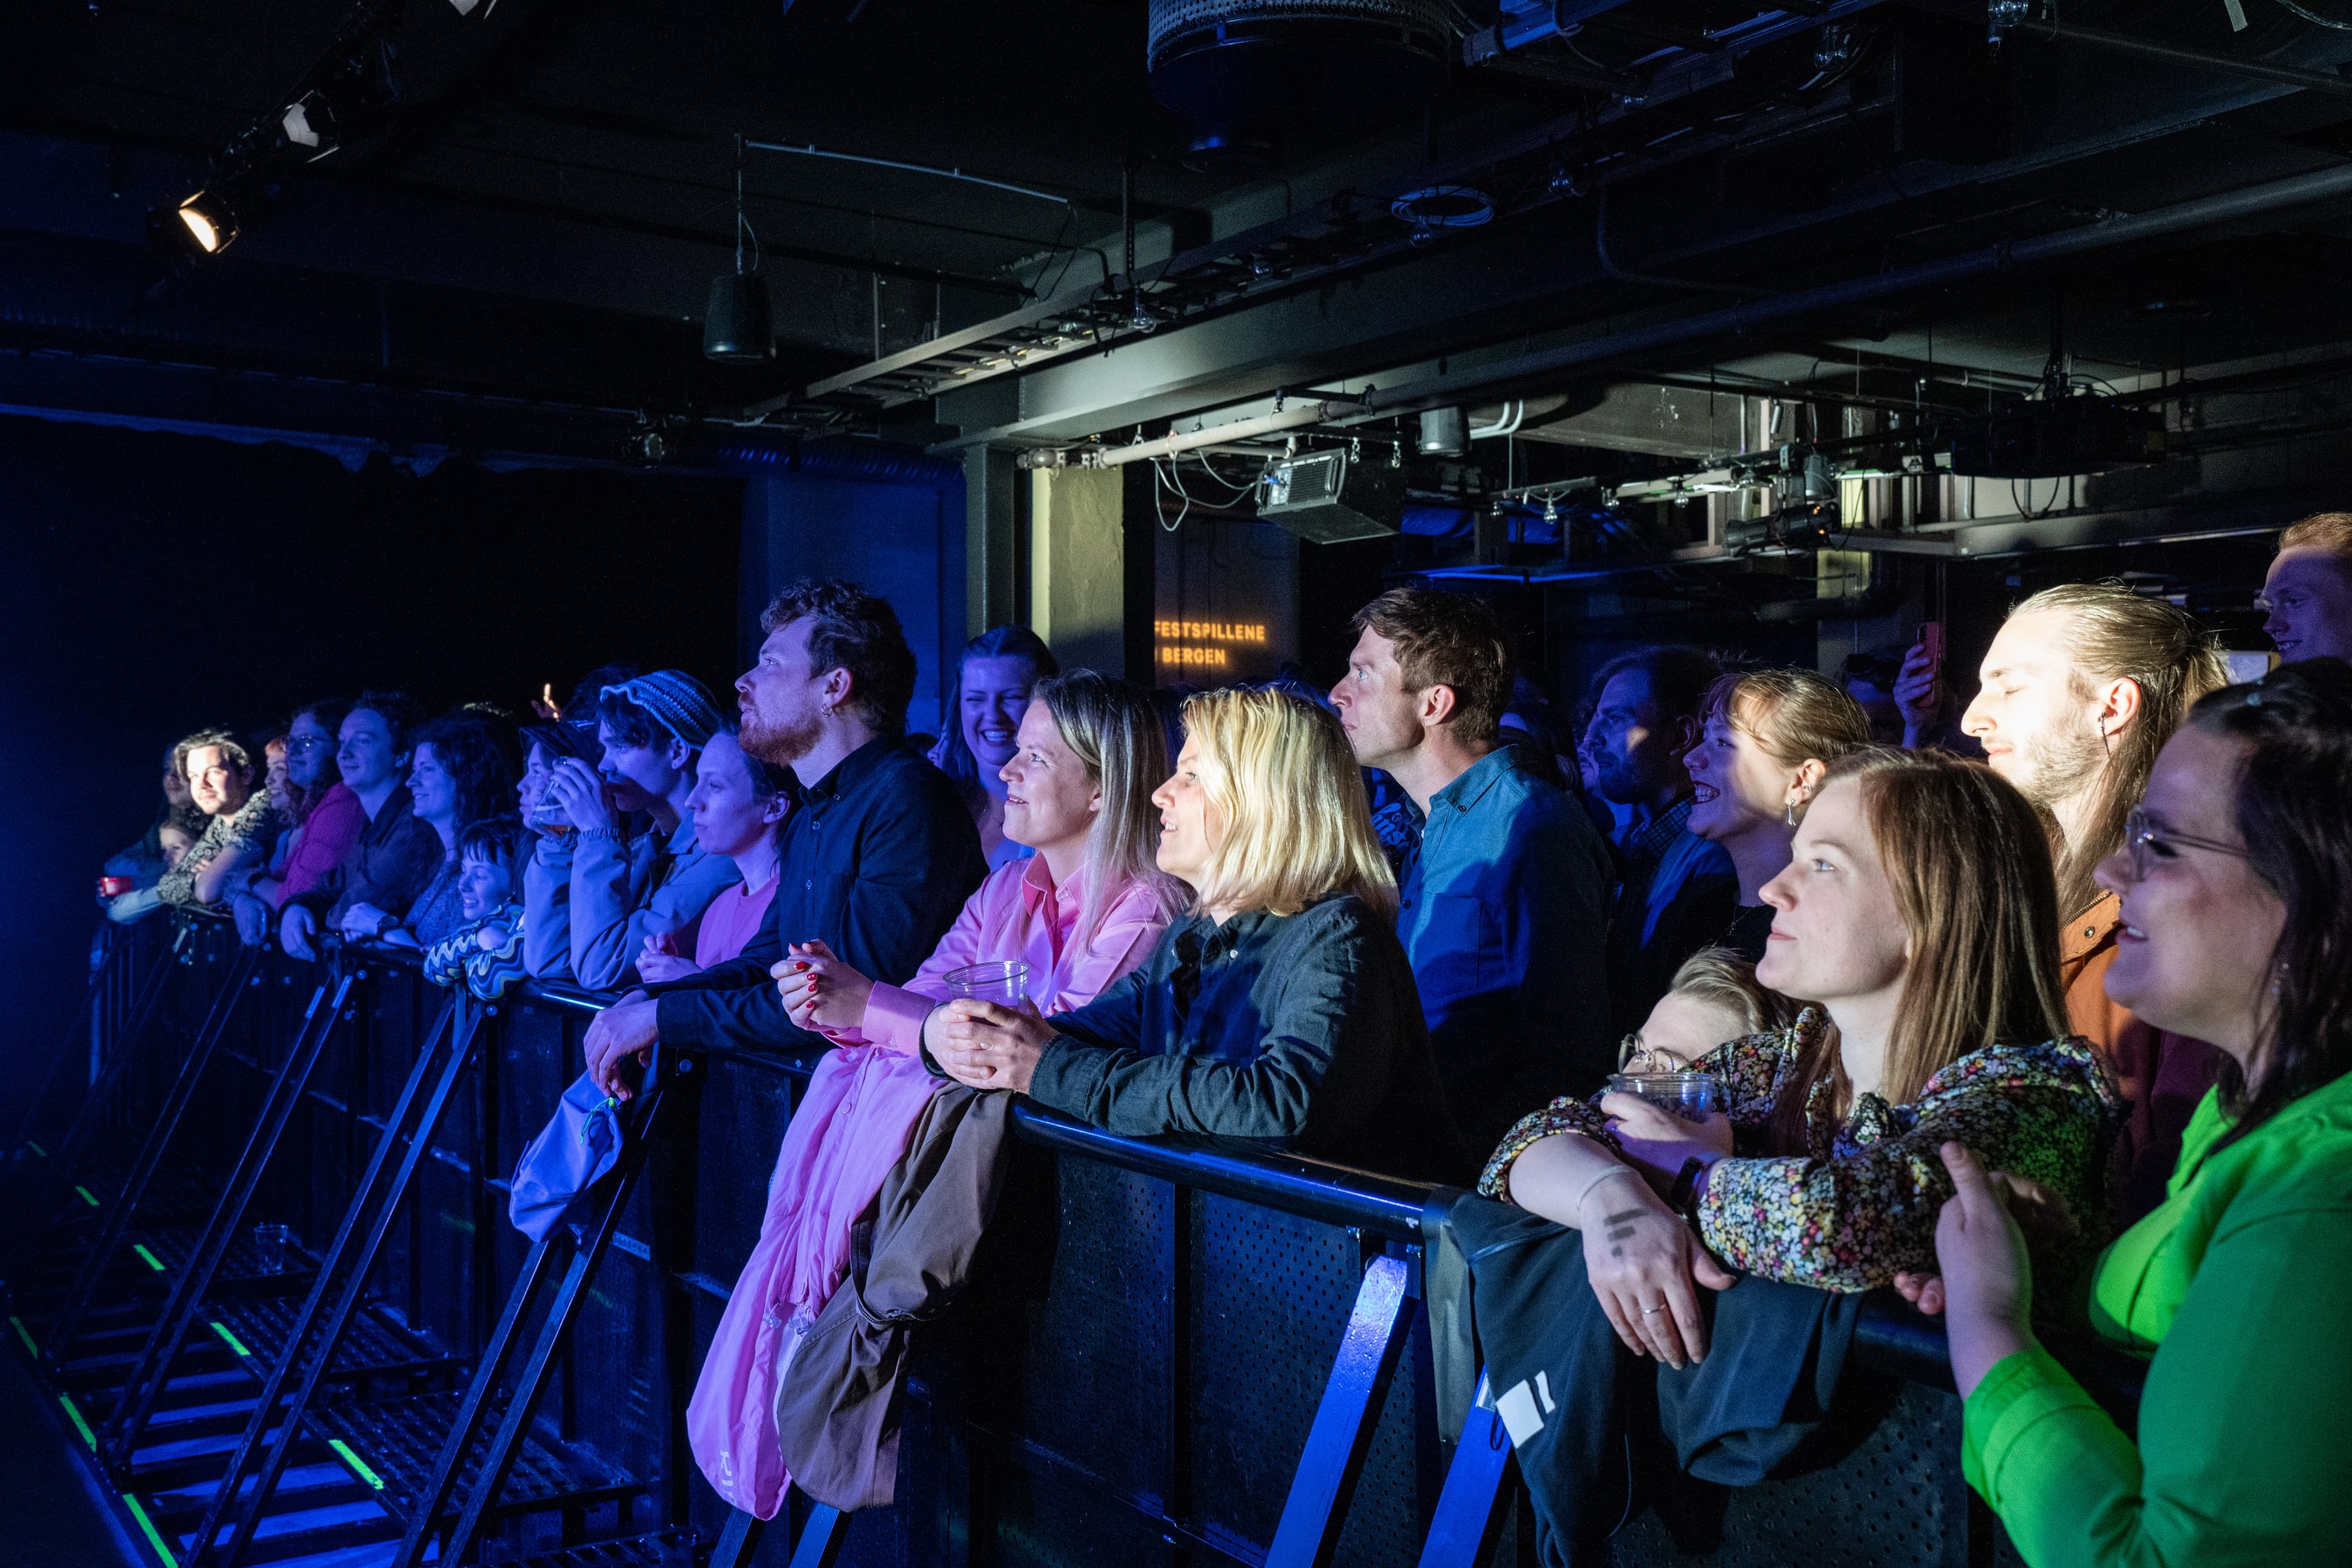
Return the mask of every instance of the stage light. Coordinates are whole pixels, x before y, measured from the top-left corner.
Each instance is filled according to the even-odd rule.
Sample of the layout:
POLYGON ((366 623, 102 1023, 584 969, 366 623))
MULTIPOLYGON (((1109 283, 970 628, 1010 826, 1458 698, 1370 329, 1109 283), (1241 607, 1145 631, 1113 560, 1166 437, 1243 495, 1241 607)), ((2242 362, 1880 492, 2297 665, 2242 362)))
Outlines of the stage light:
POLYGON ((288 142, 308 150, 310 161, 323 158, 340 148, 338 119, 333 103, 324 92, 315 90, 306 94, 285 110, 280 121, 288 142))
POLYGON ((218 254, 235 241, 240 230, 239 205, 226 190, 202 190, 181 203, 177 215, 200 248, 208 254, 218 254))

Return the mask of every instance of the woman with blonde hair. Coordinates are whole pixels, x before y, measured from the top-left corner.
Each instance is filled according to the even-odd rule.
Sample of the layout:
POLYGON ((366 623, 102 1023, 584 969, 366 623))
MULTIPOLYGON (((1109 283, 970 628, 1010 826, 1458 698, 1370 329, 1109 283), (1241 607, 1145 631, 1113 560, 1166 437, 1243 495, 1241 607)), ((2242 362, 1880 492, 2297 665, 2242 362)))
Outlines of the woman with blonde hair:
POLYGON ((1869 718, 1855 699, 1836 682, 1808 669, 1774 668, 1726 674, 1716 681, 1703 699, 1704 729, 1700 740, 1683 759, 1695 790, 1688 831, 1722 846, 1733 862, 1738 883, 1738 911, 1716 943, 1756 963, 1762 960, 1774 915, 1761 895, 1762 887, 1788 865, 1798 824, 1832 763, 1873 743, 1869 718))
POLYGON ((1193 906, 1165 930, 1144 964, 1090 1005, 1049 1020, 983 1002, 952 1001, 924 1031, 932 1056, 951 1077, 978 1089, 1013 1089, 1053 1109, 1127 1137, 1177 1132, 1242 1139, 1411 1176, 1456 1179, 1465 1159, 1442 1096, 1411 971, 1392 928, 1397 888, 1372 831, 1360 773, 1339 721, 1314 703, 1276 689, 1223 689, 1194 696, 1183 707, 1186 739, 1172 775, 1152 796, 1161 818, 1157 866, 1194 888, 1193 906))
POLYGON ((957 970, 1005 960, 1027 964, 1021 1017, 1057 1015, 1087 1003, 1140 962, 1181 901, 1182 889, 1152 864, 1151 786, 1167 768, 1163 732, 1148 697, 1126 682, 1088 670, 1040 681, 1018 719, 1016 742, 1001 768, 1007 840, 1034 852, 1000 867, 981 885, 931 955, 903 987, 875 983, 818 942, 793 944, 774 972, 791 1021, 832 1041, 794 1108, 772 1176, 762 1230, 722 1317, 686 1415, 688 1441, 711 1484, 730 1505, 767 1519, 780 1509, 787 1483, 772 1417, 775 1390, 800 1342, 848 1273, 854 1226, 869 1212, 932 1097, 946 1085, 923 1059, 926 1018, 952 995, 957 970))

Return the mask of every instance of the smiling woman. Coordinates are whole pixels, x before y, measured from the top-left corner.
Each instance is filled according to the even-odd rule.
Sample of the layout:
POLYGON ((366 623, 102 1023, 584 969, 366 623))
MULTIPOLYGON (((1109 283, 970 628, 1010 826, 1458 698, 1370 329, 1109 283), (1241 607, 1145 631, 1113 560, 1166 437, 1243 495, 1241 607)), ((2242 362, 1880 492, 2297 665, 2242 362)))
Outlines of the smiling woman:
POLYGON ((1026 626, 1006 624, 971 639, 961 655, 957 688, 948 708, 952 720, 930 752, 930 760, 954 781, 980 828, 983 851, 992 870, 1027 853, 1021 844, 1005 837, 1005 784, 1000 772, 1014 753, 1017 731, 1037 682, 1058 673, 1058 664, 1047 645, 1026 626))

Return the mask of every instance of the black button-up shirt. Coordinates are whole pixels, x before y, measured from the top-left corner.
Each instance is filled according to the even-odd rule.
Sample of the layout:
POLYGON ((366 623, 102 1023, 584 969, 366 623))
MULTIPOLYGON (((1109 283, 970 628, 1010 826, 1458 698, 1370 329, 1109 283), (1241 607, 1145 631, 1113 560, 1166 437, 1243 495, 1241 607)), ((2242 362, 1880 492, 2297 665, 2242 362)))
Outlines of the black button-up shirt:
POLYGON ((659 1037, 668 1044, 707 1047, 824 1049, 829 1042, 790 1023, 770 971, 791 945, 822 939, 841 960, 877 982, 903 984, 929 955, 987 872, 974 822, 947 776, 894 738, 863 745, 811 788, 782 829, 778 886, 765 923, 738 958, 656 987, 659 1037))
POLYGON ((359 903, 368 903, 395 917, 406 915, 443 865, 447 854, 436 827, 413 814, 411 794, 404 784, 396 785, 362 831, 341 865, 299 900, 317 910, 324 910, 323 923, 329 931, 339 927, 346 912, 359 903))
POLYGON ((1186 914, 1165 930, 1149 960, 1087 1006, 1059 1016, 1027 1092, 1041 1103, 1125 1137, 1179 1132, 1247 1140, 1410 1177, 1462 1181, 1467 1161, 1440 1089, 1412 977, 1391 924, 1356 896, 1333 894, 1292 916, 1247 911, 1220 924, 1202 913, 1186 914))

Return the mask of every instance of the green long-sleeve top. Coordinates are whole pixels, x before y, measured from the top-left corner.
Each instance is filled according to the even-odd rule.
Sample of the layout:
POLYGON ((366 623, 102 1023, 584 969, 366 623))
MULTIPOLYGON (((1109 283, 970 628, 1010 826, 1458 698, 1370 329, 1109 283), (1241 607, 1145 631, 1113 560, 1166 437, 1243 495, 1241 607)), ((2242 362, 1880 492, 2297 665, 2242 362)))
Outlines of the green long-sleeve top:
POLYGON ((2031 1568, 2352 1563, 2352 1534, 2343 1516, 2352 1458, 2346 1424, 2352 1408, 2352 1076, 2307 1094, 2238 1142, 2215 1152, 2230 1123, 2210 1092, 2192 1120, 2165 1203, 2115 1242, 2101 1258, 2092 1286, 2091 1324, 2103 1339, 2139 1351, 2153 1348, 2133 1443, 2046 1351, 2035 1347, 2007 1357, 1989 1372, 1965 1404, 1966 1476, 1995 1510, 2031 1568))

